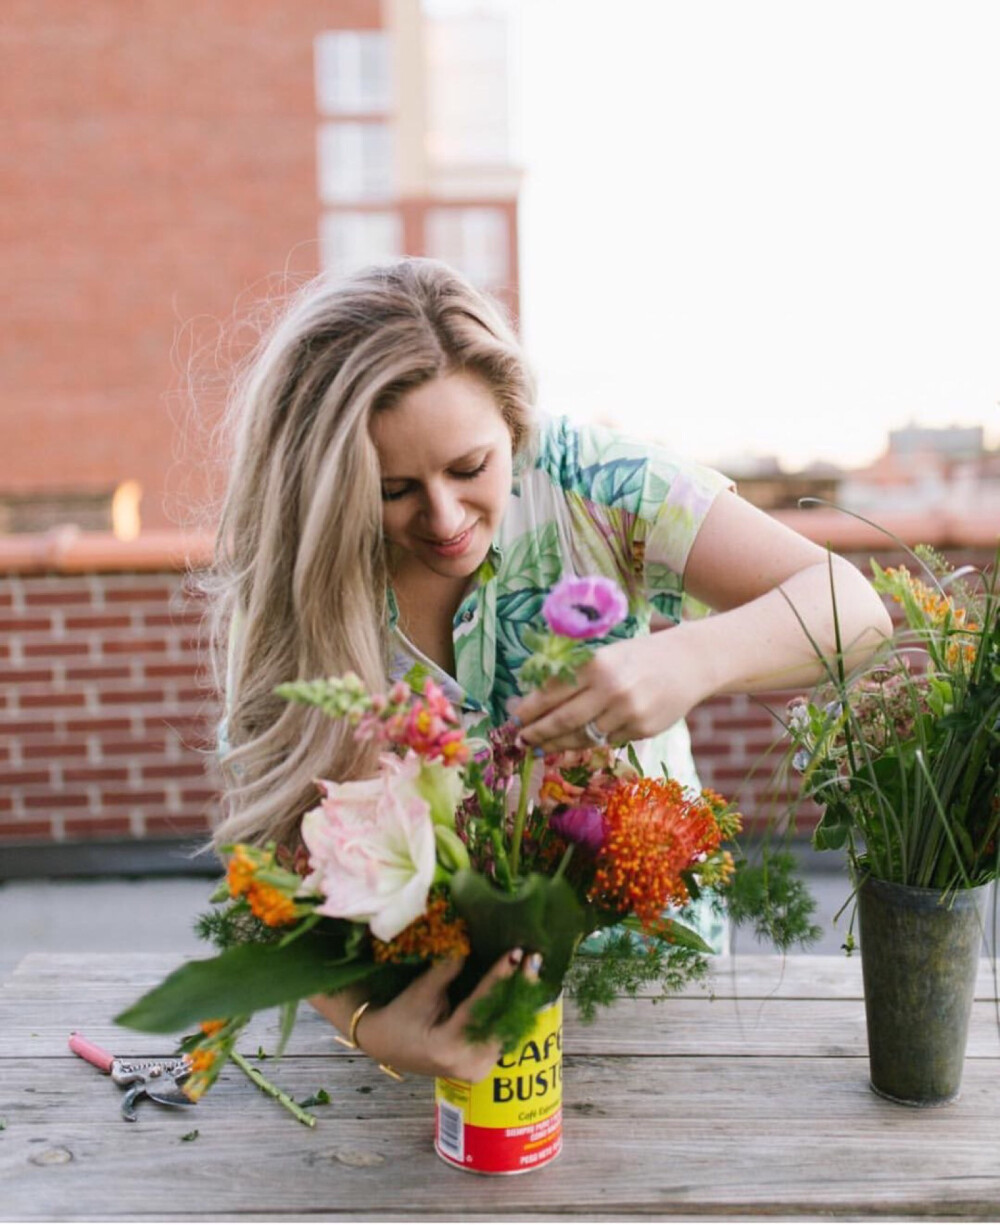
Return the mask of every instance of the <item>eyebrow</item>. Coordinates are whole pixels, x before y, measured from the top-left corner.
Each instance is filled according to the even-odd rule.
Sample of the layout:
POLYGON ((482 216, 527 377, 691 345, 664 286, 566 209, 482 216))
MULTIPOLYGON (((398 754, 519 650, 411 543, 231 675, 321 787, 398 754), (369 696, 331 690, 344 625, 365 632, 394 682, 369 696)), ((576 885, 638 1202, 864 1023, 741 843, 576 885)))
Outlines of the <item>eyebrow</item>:
MULTIPOLYGON (((449 460, 445 467, 450 468, 470 461, 489 451, 492 444, 485 443, 479 445, 460 455, 449 460)), ((381 475, 382 483, 404 482, 416 479, 412 477, 402 475, 398 476, 381 475)))

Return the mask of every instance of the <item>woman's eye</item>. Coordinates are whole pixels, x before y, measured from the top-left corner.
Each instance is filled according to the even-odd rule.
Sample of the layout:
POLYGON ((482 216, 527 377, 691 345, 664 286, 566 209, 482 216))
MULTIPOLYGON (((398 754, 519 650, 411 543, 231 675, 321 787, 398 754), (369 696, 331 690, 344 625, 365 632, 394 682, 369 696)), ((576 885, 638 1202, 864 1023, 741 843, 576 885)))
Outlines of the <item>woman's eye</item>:
POLYGON ((488 464, 488 460, 484 460, 479 466, 471 470, 454 471, 452 475, 459 479, 466 480, 470 480, 476 477, 485 471, 488 464))
POLYGON ((405 496, 410 491, 405 486, 398 489, 389 490, 383 487, 381 491, 382 501, 389 502, 399 500, 405 496))

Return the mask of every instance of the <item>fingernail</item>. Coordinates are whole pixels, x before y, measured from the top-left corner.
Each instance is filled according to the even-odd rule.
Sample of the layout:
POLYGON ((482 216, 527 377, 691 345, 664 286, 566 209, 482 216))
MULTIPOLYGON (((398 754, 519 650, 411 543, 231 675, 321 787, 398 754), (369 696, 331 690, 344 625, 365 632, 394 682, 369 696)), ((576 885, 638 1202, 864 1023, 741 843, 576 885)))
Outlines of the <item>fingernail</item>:
POLYGON ((541 758, 545 756, 545 750, 540 746, 532 746, 532 756, 536 758, 541 758))
POLYGON ((519 948, 515 948, 509 952, 508 957, 510 964, 516 967, 520 964, 523 958, 523 950, 519 948))
POLYGON ((514 714, 509 714, 509 720, 514 726, 519 728, 523 726, 522 721, 518 716, 514 714))
POLYGON ((533 978, 537 978, 540 972, 542 964, 542 957, 540 953, 534 952, 528 958, 526 964, 526 973, 533 978))

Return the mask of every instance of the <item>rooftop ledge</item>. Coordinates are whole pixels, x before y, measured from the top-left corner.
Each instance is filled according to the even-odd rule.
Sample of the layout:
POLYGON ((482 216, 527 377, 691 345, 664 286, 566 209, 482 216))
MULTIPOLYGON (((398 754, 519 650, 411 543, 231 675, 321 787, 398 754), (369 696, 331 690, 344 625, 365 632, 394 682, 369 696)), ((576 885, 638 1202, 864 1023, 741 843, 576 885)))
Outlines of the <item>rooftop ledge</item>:
MULTIPOLYGON (((88 532, 67 524, 45 532, 0 536, 0 573, 14 574, 120 572, 165 572, 204 568, 212 563, 213 539, 210 534, 173 531, 146 531, 133 540, 120 540, 110 533, 88 532)), ((1000 542, 1000 512, 978 514, 935 512, 916 514, 886 514, 878 519, 879 526, 866 523, 834 508, 775 511, 773 516, 816 542, 840 553, 893 548, 893 535, 912 547, 920 542, 941 549, 960 547, 996 548, 1000 542)))

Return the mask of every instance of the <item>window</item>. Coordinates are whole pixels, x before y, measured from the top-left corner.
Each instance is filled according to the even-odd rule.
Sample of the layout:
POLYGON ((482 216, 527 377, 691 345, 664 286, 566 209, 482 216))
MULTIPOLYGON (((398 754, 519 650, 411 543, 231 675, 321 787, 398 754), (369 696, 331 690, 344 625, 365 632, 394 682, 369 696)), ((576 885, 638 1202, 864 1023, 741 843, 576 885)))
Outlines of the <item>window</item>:
POLYGON ((458 268, 478 286, 484 288, 498 288, 506 286, 510 280, 510 253, 507 215, 502 209, 490 207, 436 207, 428 211, 426 221, 426 246, 428 255, 442 260, 458 268))
POLYGON ((396 258, 402 254, 402 229, 401 218, 397 212, 385 210, 368 212, 328 212, 322 218, 320 224, 320 243, 322 264, 325 270, 336 276, 346 275, 366 265, 396 258))
POLYGON ((384 31, 324 31, 314 39, 314 60, 317 109, 322 115, 377 113, 390 111, 392 102, 389 39, 384 31))
POLYGON ((318 132, 318 170, 320 198, 325 203, 344 203, 387 200, 392 199, 394 182, 393 145, 390 127, 387 123, 329 122, 320 125, 318 132))

